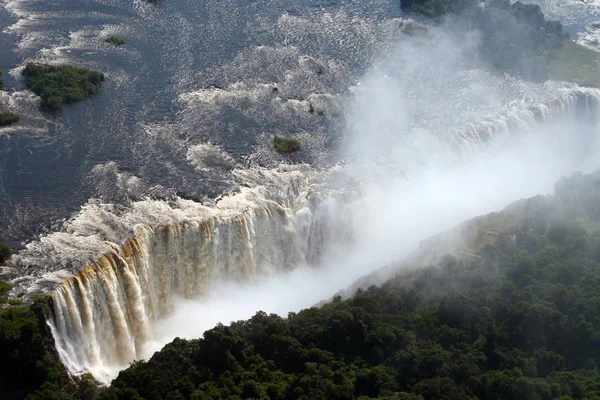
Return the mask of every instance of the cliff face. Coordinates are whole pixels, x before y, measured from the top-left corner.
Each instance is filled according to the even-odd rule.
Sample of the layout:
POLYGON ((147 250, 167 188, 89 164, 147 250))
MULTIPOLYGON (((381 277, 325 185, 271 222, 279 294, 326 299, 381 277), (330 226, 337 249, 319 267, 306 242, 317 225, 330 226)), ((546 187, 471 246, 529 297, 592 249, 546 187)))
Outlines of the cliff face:
POLYGON ((444 258, 451 257, 459 259, 481 257, 497 248, 501 249, 526 244, 529 239, 528 234, 576 235, 578 232, 590 234, 600 229, 600 171, 590 174, 575 173, 569 178, 563 177, 556 183, 554 193, 546 196, 539 195, 512 203, 500 211, 477 217, 462 223, 449 231, 443 232, 423 241, 415 252, 405 259, 382 268, 361 278, 345 290, 337 293, 345 298, 352 296, 359 289, 364 289, 372 285, 380 285, 407 269, 415 269, 430 265, 444 264, 444 258))

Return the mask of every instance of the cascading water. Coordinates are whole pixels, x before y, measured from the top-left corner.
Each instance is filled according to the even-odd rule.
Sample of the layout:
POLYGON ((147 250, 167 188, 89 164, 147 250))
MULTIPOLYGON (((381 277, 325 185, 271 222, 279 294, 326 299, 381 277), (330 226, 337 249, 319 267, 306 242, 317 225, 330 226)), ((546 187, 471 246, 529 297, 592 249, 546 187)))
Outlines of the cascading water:
MULTIPOLYGON (((374 199, 361 193, 360 186, 352 188, 330 187, 330 181, 340 181, 340 176, 347 173, 343 167, 337 167, 327 172, 317 172, 305 165, 274 170, 239 171, 240 181, 251 187, 243 187, 240 193, 225 197, 214 207, 179 199, 179 204, 168 212, 161 207, 162 218, 173 214, 170 225, 150 224, 151 217, 141 217, 135 208, 150 210, 144 201, 134 203, 129 214, 117 217, 131 224, 138 219, 133 236, 81 270, 65 281, 52 294, 54 309, 51 324, 61 358, 72 373, 91 372, 101 381, 108 382, 116 372, 133 360, 148 357, 155 348, 149 344, 156 340, 156 329, 175 312, 174 306, 179 299, 198 299, 208 295, 211 287, 220 282, 248 282, 305 265, 319 265, 322 256, 336 248, 348 248, 354 243, 357 225, 370 234, 367 221, 361 219, 374 199)), ((465 134, 456 138, 476 146, 487 143, 494 137, 529 131, 576 117, 580 119, 591 118, 600 107, 600 90, 576 89, 547 104, 513 106, 504 112, 477 125, 467 125, 465 134)), ((29 287, 45 287, 55 276, 46 270, 44 275, 29 287)), ((81 229, 82 221, 91 217, 84 212, 72 224, 74 230, 81 229)), ((19 256, 23 259, 36 252, 33 247, 19 256)), ((99 217, 107 223, 116 216, 111 214, 99 217)), ((387 203, 385 199, 375 199, 383 208, 387 203)), ((361 238, 362 246, 376 246, 361 238)), ((149 200, 155 207, 161 202, 149 200)))
MULTIPOLYGON (((323 9, 322 2, 251 1, 168 2, 163 9, 142 2, 94 4, 107 9, 66 39, 45 34, 69 24, 69 15, 56 14, 54 7, 15 0, 11 7, 26 17, 9 29, 22 35, 20 52, 50 62, 70 62, 106 71, 109 78, 102 93, 94 99, 95 112, 64 131, 77 144, 79 133, 91 131, 83 148, 68 145, 66 161, 82 153, 89 157, 64 171, 73 171, 109 158, 132 173, 118 173, 114 164, 93 167, 98 193, 56 231, 28 244, 0 273, 15 287, 10 295, 27 297, 51 293, 54 305, 50 323, 61 358, 72 373, 91 372, 104 383, 134 359, 148 357, 183 299, 194 301, 210 296, 215 285, 228 281, 250 283, 305 266, 321 271, 327 262, 338 262, 338 271, 315 278, 327 282, 325 292, 315 294, 323 299, 364 273, 404 255, 422 239, 478 213, 493 211, 518 197, 545 191, 549 182, 593 159, 597 127, 594 120, 600 105, 600 91, 554 82, 536 85, 464 64, 455 45, 433 27, 426 41, 415 44, 409 33, 414 23, 390 14, 397 1, 344 1, 348 9, 323 9), (315 165, 277 166, 284 158, 273 151, 272 135, 301 138, 305 160, 315 165), (508 157, 485 163, 476 157, 501 142, 537 135, 532 153, 518 153, 518 143, 508 157), (99 37, 127 32, 133 45, 110 50, 99 37), (391 52, 393 66, 372 68, 374 79, 359 80, 375 59, 391 52), (534 157, 537 145, 548 144, 545 155, 558 151, 565 165, 534 157), (484 185, 493 180, 480 205, 469 199, 470 186, 484 185), (237 186, 240 192, 223 196, 218 203, 198 199, 237 186), (173 101, 181 107, 171 121, 147 117, 164 114, 173 101), (547 181, 540 183, 534 173, 527 181, 529 155, 547 181), (424 176, 448 191, 440 193, 420 182, 424 176), (576 123, 593 126, 574 135, 576 123), (248 164, 260 164, 271 168, 241 168, 248 164), (351 267, 351 260, 368 266, 351 267), (213 61, 206 55, 211 51, 217 52, 213 61), (344 106, 356 99, 355 109, 344 106), (431 50, 431 43, 446 43, 431 50)), ((34 99, 17 94, 0 97, 0 102, 26 111, 25 127, 45 126, 48 121, 36 109, 34 99)), ((71 192, 57 185, 56 197, 71 192)))
POLYGON ((72 373, 91 371, 100 381, 108 381, 116 371, 125 367, 133 360, 147 357, 151 354, 145 345, 154 338, 154 325, 172 314, 175 298, 190 299, 205 296, 210 286, 223 281, 249 282, 266 275, 291 269, 300 265, 315 265, 323 252, 335 244, 340 245, 351 240, 339 217, 340 203, 336 204, 335 198, 322 199, 303 182, 291 179, 276 189, 288 192, 260 193, 263 198, 256 201, 249 200, 258 194, 256 190, 243 188, 241 193, 224 197, 215 208, 203 208, 204 216, 184 218, 176 224, 154 227, 138 224, 132 237, 128 239, 117 249, 104 255, 97 261, 85 267, 63 283, 52 294, 54 309, 51 325, 59 354, 72 373))

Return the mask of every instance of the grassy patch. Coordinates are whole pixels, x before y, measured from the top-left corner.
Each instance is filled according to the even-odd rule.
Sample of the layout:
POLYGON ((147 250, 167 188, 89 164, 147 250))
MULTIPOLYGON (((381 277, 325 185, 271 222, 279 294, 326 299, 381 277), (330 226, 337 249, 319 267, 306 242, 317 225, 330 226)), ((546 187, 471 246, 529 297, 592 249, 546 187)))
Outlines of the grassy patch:
POLYGON ((124 44, 125 44, 125 40, 117 36, 113 35, 112 35, 106 39, 105 42, 112 44, 116 46, 120 46, 124 44))
POLYGON ((104 79, 103 73, 67 65, 48 65, 44 64, 28 63, 26 67, 23 71, 23 75, 26 79, 28 88, 40 96, 42 105, 51 106, 55 107, 65 103, 70 103, 82 100, 98 92, 104 79))
POLYGON ((600 87, 600 58, 598 53, 594 51, 569 40, 565 40, 562 47, 555 54, 549 62, 548 68, 550 76, 554 79, 567 81, 576 83, 583 86, 600 87))
POLYGON ((275 136, 274 139, 274 147, 279 153, 288 154, 296 152, 300 150, 300 142, 296 139, 290 138, 286 138, 275 136))
MULTIPOLYGON (((20 118, 18 114, 13 113, 9 112, 0 112, 0 127, 10 125, 19 121, 20 118)), ((0 254, 0 256, 0 263, 2 259, 0 254)), ((1 247, 0 250, 1 252, 1 247)))

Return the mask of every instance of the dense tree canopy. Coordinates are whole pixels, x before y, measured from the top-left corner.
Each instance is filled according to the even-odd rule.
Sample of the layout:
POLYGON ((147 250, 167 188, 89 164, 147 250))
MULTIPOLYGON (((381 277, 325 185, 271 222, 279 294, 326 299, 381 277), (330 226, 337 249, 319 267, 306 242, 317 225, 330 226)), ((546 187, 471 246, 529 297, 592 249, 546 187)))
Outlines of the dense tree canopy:
POLYGON ((600 399, 600 315, 600 173, 559 180, 553 197, 538 197, 512 204, 505 211, 477 219, 480 229, 490 229, 490 220, 498 224, 493 240, 473 247, 474 254, 466 256, 446 255, 434 266, 404 270, 380 287, 371 287, 346 300, 337 297, 323 307, 306 309, 285 318, 260 312, 248 320, 214 327, 197 340, 176 339, 146 362, 137 361, 120 373, 109 388, 98 390, 90 376, 70 381, 54 353, 45 320, 49 307, 40 299, 31 306, 0 310, 0 387, 9 398, 46 399, 102 399, 403 399, 407 400, 460 399, 549 399, 600 399))
MULTIPOLYGON (((33 305, 26 307, 14 307, 6 309, 0 309, 0 391, 2 399, 14 400, 27 398, 33 400, 71 399, 73 395, 78 395, 79 389, 68 376, 65 369, 59 360, 53 348, 53 341, 45 320, 50 313, 45 299, 35 299, 33 305)), ((0 301, 10 286, 0 281, 0 301)))
POLYGON ((137 362, 120 374, 111 387, 101 394, 101 399, 368 399, 581 399, 600 398, 600 316, 600 217, 600 192, 594 191, 600 181, 597 177, 560 181, 553 202, 533 201, 528 214, 511 235, 498 235, 494 244, 485 246, 478 254, 463 259, 447 255, 439 265, 403 272, 379 288, 371 287, 344 301, 338 297, 324 307, 307 309, 284 318, 259 312, 252 319, 218 327, 206 332, 203 339, 189 341, 177 339, 146 362, 137 362))
POLYGON ((98 92, 104 79, 104 74, 86 69, 67 65, 48 65, 44 64, 28 63, 22 73, 26 80, 28 88, 40 96, 42 105, 51 106, 58 106, 62 104, 75 102, 86 98, 98 92))
POLYGON ((0 241, 0 264, 2 264, 2 263, 10 258, 12 254, 12 250, 8 244, 0 241))

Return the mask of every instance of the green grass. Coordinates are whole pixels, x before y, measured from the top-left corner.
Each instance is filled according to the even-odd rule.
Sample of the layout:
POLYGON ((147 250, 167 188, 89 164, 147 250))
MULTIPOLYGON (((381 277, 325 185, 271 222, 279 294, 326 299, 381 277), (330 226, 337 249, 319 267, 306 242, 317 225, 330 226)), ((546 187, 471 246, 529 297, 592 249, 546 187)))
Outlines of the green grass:
POLYGON ((562 47, 549 62, 548 67, 550 77, 554 79, 572 82, 576 83, 582 86, 600 87, 600 55, 594 51, 569 40, 565 40, 562 47))
POLYGON ((26 80, 28 88, 41 97, 41 104, 47 106, 56 107, 66 103, 70 103, 82 100, 98 92, 104 79, 104 74, 99 72, 67 65, 50 65, 44 64, 28 63, 22 73, 26 80))
POLYGON ((290 138, 286 138, 275 136, 274 139, 274 147, 279 153, 288 154, 296 152, 300 150, 300 142, 296 139, 290 138))
MULTIPOLYGON (((10 125, 19 121, 20 118, 18 114, 13 113, 9 112, 0 112, 0 127, 10 125)), ((0 262, 1 260, 1 255, 0 257, 0 262)))
POLYGON ((125 40, 117 36, 113 35, 112 35, 106 39, 105 42, 112 44, 116 46, 120 46, 124 44, 125 44, 125 40))

